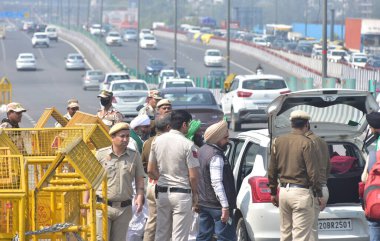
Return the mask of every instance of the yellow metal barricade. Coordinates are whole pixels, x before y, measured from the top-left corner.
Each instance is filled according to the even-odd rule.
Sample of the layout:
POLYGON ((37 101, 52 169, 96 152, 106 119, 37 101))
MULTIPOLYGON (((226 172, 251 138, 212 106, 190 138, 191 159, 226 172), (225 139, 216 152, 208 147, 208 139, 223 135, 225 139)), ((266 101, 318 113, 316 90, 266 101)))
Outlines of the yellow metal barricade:
POLYGON ((7 104, 11 102, 12 100, 12 86, 8 78, 4 77, 0 80, 0 105, 7 104))
POLYGON ((63 127, 68 123, 67 119, 63 117, 63 115, 57 110, 54 107, 50 108, 46 108, 45 110, 37 122, 35 126, 35 128, 44 128, 50 118, 52 117, 58 123, 63 127))

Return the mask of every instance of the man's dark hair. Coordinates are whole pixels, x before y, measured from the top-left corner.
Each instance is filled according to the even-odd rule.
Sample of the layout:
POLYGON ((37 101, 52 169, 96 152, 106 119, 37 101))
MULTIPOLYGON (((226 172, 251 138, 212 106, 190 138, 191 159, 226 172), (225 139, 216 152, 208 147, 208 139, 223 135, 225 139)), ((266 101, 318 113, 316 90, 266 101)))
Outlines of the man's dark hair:
POLYGON ((184 122, 188 123, 192 120, 192 116, 187 111, 183 110, 175 110, 171 112, 171 119, 170 124, 172 128, 172 129, 179 130, 181 129, 182 125, 184 122))
POLYGON ((308 122, 308 120, 299 118, 295 118, 291 120, 291 127, 293 128, 300 129, 306 126, 308 122))
POLYGON ((171 124, 171 114, 169 113, 165 113, 167 114, 157 116, 155 120, 155 125, 157 130, 161 132, 162 132, 166 131, 166 127, 171 124))

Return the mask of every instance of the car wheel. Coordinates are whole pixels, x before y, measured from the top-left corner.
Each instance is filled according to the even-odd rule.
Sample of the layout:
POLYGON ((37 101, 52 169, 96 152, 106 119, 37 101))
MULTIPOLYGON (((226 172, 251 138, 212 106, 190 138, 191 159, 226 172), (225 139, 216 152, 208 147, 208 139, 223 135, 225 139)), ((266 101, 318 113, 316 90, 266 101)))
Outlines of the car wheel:
POLYGON ((245 224, 243 218, 240 218, 238 221, 236 228, 236 231, 237 241, 251 241, 249 237, 248 236, 245 224))
POLYGON ((231 120, 230 125, 232 130, 235 131, 240 131, 241 129, 241 124, 235 115, 233 109, 231 111, 231 120))

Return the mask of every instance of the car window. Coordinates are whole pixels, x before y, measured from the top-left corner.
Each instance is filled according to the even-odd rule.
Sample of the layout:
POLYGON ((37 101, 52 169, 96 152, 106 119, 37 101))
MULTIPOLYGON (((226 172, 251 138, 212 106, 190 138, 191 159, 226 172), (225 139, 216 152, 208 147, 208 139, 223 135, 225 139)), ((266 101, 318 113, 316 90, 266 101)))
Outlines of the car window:
POLYGON ((112 86, 112 91, 117 91, 134 90, 148 90, 146 85, 144 83, 140 83, 133 82, 129 83, 114 83, 112 86))
POLYGON ((215 97, 211 94, 213 93, 206 92, 204 93, 166 93, 164 94, 164 98, 169 99, 172 103, 173 106, 184 105, 192 105, 190 106, 199 105, 216 105, 215 97))
POLYGON ((231 166, 232 170, 233 170, 237 159, 240 153, 242 147, 245 141, 246 140, 238 139, 232 139, 232 137, 229 143, 228 148, 226 152, 226 156, 231 166))
POLYGON ((259 145, 252 142, 249 142, 249 143, 246 148, 241 161, 240 163, 239 172, 237 180, 237 192, 240 188, 241 184, 245 177, 249 175, 251 173, 254 163, 256 156, 260 150, 260 146, 259 145))
POLYGON ((209 56, 221 56, 220 52, 216 51, 211 51, 206 54, 209 56))
POLYGON ((179 87, 194 87, 192 83, 193 82, 187 81, 180 81, 176 82, 172 81, 173 82, 167 82, 166 84, 166 88, 179 87))
POLYGON ((246 80, 242 83, 242 87, 243 89, 258 90, 264 90, 281 89, 286 88, 286 85, 284 80, 275 80, 265 79, 261 79, 259 80, 246 80))
POLYGON ((239 80, 237 79, 233 80, 233 81, 231 85, 231 89, 230 87, 231 90, 236 90, 238 88, 239 84, 239 80))

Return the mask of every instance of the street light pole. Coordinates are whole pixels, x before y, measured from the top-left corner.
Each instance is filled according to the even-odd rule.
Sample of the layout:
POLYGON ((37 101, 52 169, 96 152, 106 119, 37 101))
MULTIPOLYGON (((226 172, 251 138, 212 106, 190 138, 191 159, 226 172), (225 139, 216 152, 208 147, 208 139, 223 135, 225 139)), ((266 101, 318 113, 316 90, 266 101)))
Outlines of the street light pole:
POLYGON ((103 0, 101 0, 100 9, 100 26, 101 24, 100 32, 101 30, 100 34, 102 34, 103 24, 103 0))
POLYGON ((71 4, 70 0, 68 0, 68 27, 70 30, 71 20, 71 18, 70 20, 71 16, 71 4))
POLYGON ((79 24, 80 20, 79 22, 80 14, 80 0, 77 0, 77 9, 76 24, 78 28, 79 26, 79 24))
POLYGON ((91 0, 88 0, 87 11, 87 16, 86 27, 88 28, 90 25, 90 12, 91 4, 91 0))
POLYGON ((174 62, 173 60, 174 68, 174 75, 176 78, 177 68, 177 25, 177 13, 178 7, 177 0, 173 0, 175 1, 175 7, 174 24, 174 62))
POLYGON ((138 0, 138 4, 137 21, 137 63, 136 72, 137 78, 139 78, 140 68, 140 30, 141 26, 140 24, 141 20, 140 18, 141 6, 141 0, 138 0))
POLYGON ((323 41, 322 58, 322 78, 327 78, 327 0, 324 0, 323 3, 323 41))
POLYGON ((227 51, 227 57, 226 55, 227 63, 227 67, 226 71, 227 73, 227 77, 230 73, 230 31, 231 11, 231 0, 228 0, 227 5, 227 27, 226 25, 227 31, 227 47, 226 45, 227 51))

